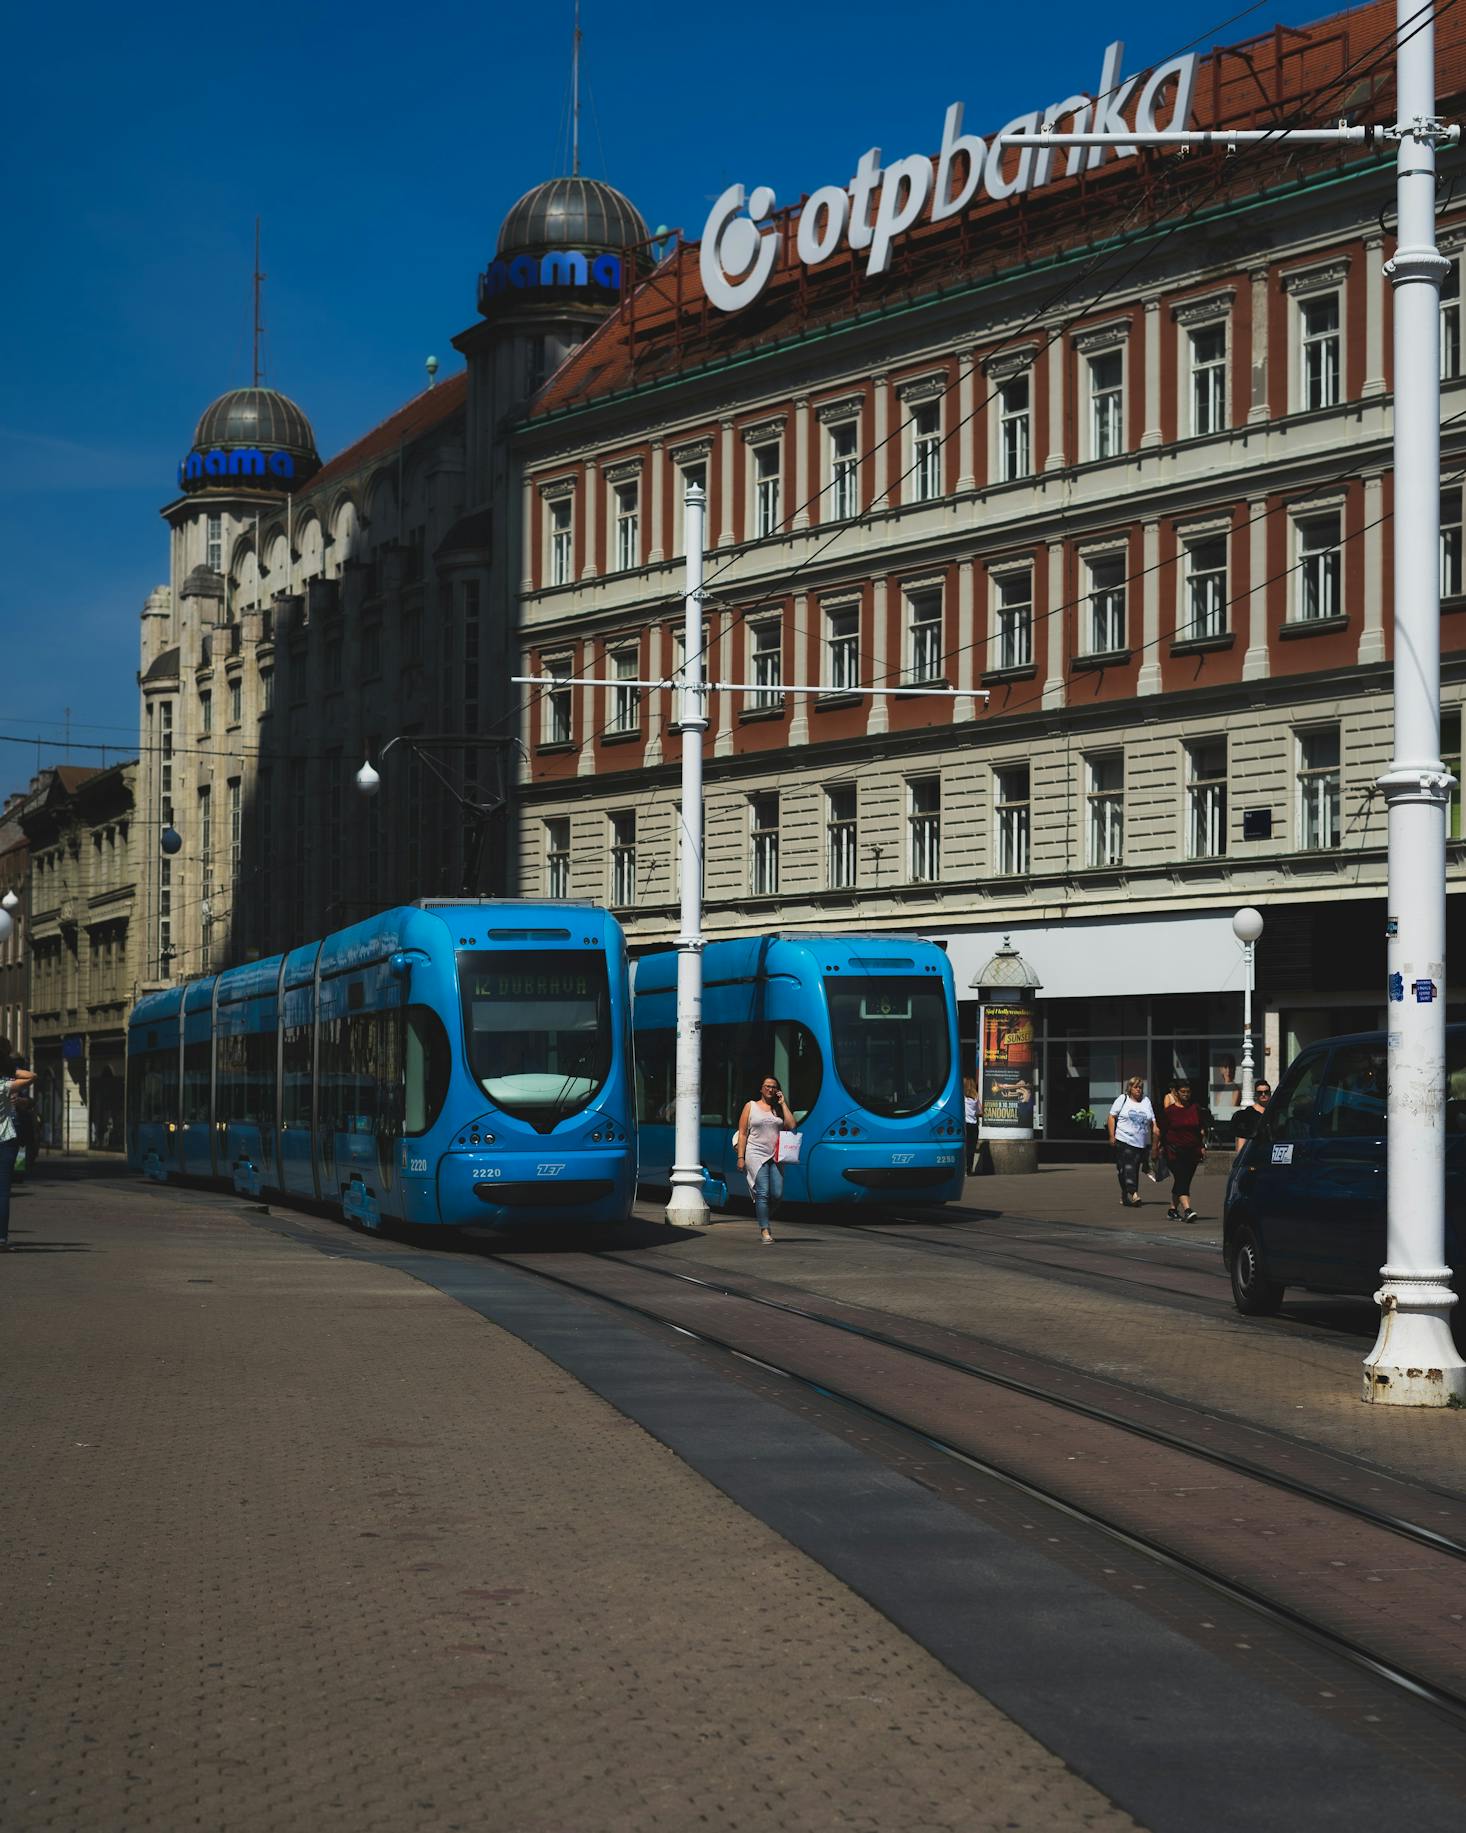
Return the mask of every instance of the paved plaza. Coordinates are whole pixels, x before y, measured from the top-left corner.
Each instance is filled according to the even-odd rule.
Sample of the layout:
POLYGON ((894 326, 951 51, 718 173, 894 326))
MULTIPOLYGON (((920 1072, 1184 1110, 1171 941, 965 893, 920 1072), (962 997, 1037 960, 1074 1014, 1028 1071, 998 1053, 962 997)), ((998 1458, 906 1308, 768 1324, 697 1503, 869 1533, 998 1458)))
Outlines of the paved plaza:
MULTIPOLYGON (((120 1172, 57 1160, 16 1199, 16 1250, 0 1266, 6 1480, 0 1612, 9 1628, 0 1705, 0 1824, 19 1833, 50 1829, 1119 1828, 1133 1817, 869 1602, 562 1367, 405 1267, 400 1249, 301 1211, 270 1211, 221 1193, 143 1187, 120 1172)), ((761 1254, 750 1218, 730 1215, 683 1247, 704 1275, 741 1272, 843 1300, 1045 1348, 1180 1397, 1225 1391, 1231 1405, 1312 1440, 1466 1493, 1459 1418, 1363 1408, 1347 1379, 1359 1348, 1346 1315, 1309 1338, 1243 1334, 1225 1315, 1133 1329, 1139 1303, 1023 1269, 981 1272, 935 1254, 897 1274, 899 1242, 788 1224, 774 1255, 761 1254)), ((1162 1202, 1126 1215, 1103 1171, 1069 1167, 1026 1180, 973 1180, 969 1210, 1086 1225, 1101 1248, 1179 1236, 1162 1202)), ((1201 1268, 1215 1261, 1215 1201, 1185 1235, 1201 1268)))

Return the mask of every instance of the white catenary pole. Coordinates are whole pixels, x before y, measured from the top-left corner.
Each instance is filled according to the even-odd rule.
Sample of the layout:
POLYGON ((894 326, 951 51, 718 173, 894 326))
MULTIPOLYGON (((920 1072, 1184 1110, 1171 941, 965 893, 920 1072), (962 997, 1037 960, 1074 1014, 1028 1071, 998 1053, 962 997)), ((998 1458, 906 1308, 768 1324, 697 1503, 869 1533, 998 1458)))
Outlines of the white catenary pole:
POLYGON ((708 723, 702 628, 705 492, 692 483, 684 497, 686 584, 683 659, 677 678, 682 758, 681 800, 681 924, 676 943, 677 963, 674 1160, 666 1219, 671 1224, 690 1227, 705 1226, 709 1218, 701 1154, 702 863, 703 849, 703 745, 708 723))
MULTIPOLYGON (((1435 245, 1436 147, 1460 142, 1461 128, 1436 118, 1433 12, 1427 0, 1396 0, 1397 120, 1394 128, 1255 129, 1252 140, 1397 141, 1397 251, 1386 268, 1394 289, 1395 643, 1395 754, 1380 783, 1388 808, 1388 1158, 1386 1262, 1377 1298, 1382 1314, 1379 1336, 1364 1365, 1364 1398, 1384 1404, 1443 1406, 1466 1398, 1466 1366, 1452 1344, 1452 1270, 1445 1265, 1444 1149, 1445 835, 1452 779, 1440 758, 1439 387, 1439 300, 1446 264, 1435 245)), ((1040 132, 1002 133, 995 144, 1018 147, 1117 144, 1138 135, 1040 132)), ((1195 137, 1187 131, 1147 131, 1145 144, 1185 144, 1195 137)))
POLYGON ((1394 756, 1380 783, 1388 809, 1388 1229, 1378 1338, 1364 1365, 1364 1398, 1379 1403, 1441 1406, 1466 1395, 1466 1367, 1453 1345, 1450 1320, 1454 1297, 1445 1255, 1445 836, 1452 779, 1440 757, 1439 400, 1439 299, 1446 262, 1435 247, 1436 144, 1447 135, 1436 118, 1434 26, 1418 0, 1397 0, 1398 115, 1397 250, 1386 269, 1394 289, 1395 481, 1394 594, 1394 756))

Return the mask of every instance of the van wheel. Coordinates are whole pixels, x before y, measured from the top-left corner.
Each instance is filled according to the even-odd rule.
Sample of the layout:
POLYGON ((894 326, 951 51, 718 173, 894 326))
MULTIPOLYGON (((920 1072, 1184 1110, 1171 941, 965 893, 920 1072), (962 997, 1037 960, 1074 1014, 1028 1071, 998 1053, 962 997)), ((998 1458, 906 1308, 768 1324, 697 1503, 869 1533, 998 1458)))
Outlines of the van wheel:
POLYGON ((1239 1313, 1250 1316, 1275 1315, 1281 1307, 1285 1287, 1270 1280, 1265 1275, 1260 1247, 1254 1229, 1245 1223, 1238 1229, 1233 1243, 1229 1267, 1234 1302, 1239 1313))

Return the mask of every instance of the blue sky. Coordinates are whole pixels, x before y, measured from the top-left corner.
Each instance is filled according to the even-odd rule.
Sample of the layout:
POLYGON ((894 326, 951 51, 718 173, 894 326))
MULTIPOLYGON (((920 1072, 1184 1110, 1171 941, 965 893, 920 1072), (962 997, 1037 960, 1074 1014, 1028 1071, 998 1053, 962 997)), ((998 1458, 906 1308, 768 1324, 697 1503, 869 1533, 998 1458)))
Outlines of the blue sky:
MULTIPOLYGON (((76 762, 101 761, 79 744, 135 741, 137 617, 146 593, 167 577, 164 505, 199 413, 218 393, 249 381, 253 219, 264 217, 268 378, 310 414, 323 457, 337 451, 422 387, 427 354, 456 369, 450 337, 474 320, 474 284, 510 203, 565 166, 571 0, 387 8, 377 3, 216 11, 165 4, 130 11, 85 0, 69 9, 22 8, 9 26, 11 210, 0 323, 11 365, 0 404, 0 634, 0 733, 36 742, 0 745, 0 790, 20 786, 39 761, 58 762, 68 707, 76 762)), ((1023 110, 1097 87, 1105 43, 1124 40, 1127 74, 1199 40, 1201 49, 1333 10, 1220 0, 1176 6, 1129 0, 1112 11, 1057 0, 1045 9, 846 0, 839 8, 754 1, 704 14, 672 0, 586 0, 581 168, 626 190, 650 222, 698 231, 711 199, 732 181, 772 184, 781 203, 826 182, 844 182, 868 145, 894 157, 938 147, 946 104, 963 99, 969 131, 989 132, 1023 110)))

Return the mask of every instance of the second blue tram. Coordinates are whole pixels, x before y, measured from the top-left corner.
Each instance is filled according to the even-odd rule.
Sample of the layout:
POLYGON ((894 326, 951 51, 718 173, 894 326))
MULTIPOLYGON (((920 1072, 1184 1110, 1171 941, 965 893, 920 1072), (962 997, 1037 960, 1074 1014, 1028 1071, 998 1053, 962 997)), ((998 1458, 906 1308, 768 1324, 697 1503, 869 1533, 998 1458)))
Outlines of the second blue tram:
POLYGON ((613 1223, 626 1219, 635 1191, 637 1142, 632 1097, 629 982, 624 937, 615 919, 591 905, 442 900, 397 908, 285 954, 147 995, 132 1010, 128 1043, 128 1163, 152 1177, 222 1177, 247 1194, 276 1193, 332 1203, 356 1226, 510 1224, 526 1220, 613 1223))
MULTIPOLYGON (((785 1201, 818 1205, 940 1203, 960 1198, 964 1172, 963 1114, 953 973, 943 950, 925 940, 885 936, 823 936, 788 934, 716 942, 703 949, 701 1163, 734 1197, 747 1195, 732 1137, 745 1103, 756 1096, 764 1074, 778 1076, 803 1137, 799 1163, 785 1167, 785 1201)), ((642 957, 635 966, 634 1019, 643 1181, 668 1183, 674 1150, 676 954, 669 951, 642 957)))

